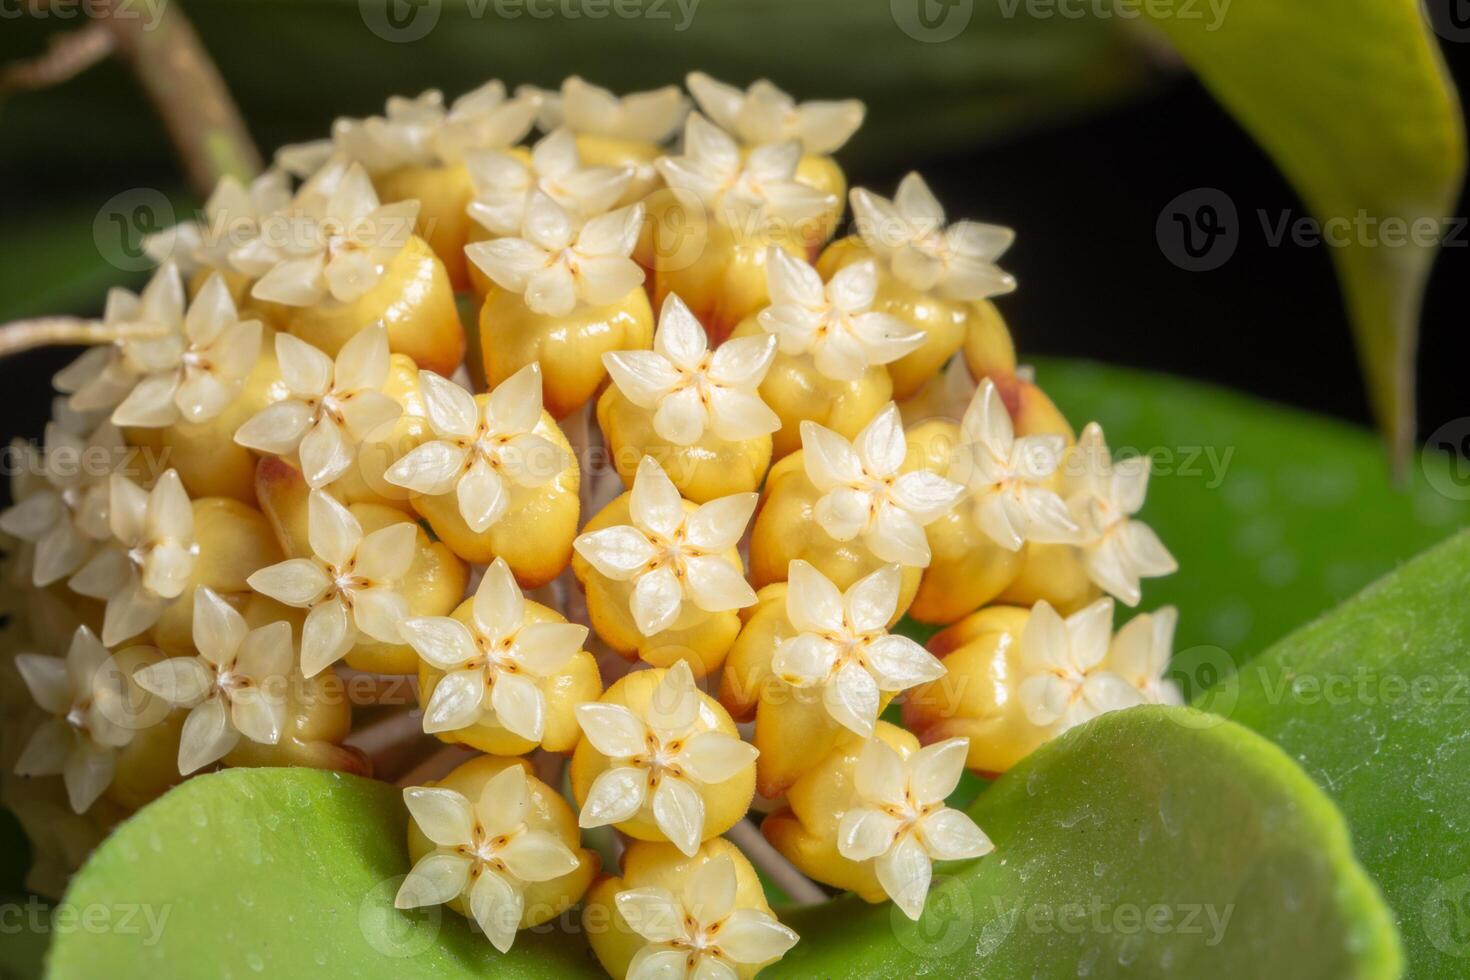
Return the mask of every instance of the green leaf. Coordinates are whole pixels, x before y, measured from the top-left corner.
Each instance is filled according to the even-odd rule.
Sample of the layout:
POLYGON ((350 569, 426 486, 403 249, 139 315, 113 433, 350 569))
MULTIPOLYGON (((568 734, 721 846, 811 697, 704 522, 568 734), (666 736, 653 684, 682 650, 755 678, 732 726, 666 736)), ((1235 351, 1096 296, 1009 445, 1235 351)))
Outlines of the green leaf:
POLYGON ((1354 223, 1361 214, 1380 223, 1391 218, 1410 228, 1421 218, 1436 222, 1450 214, 1464 176, 1465 144, 1459 105, 1419 0, 1258 0, 1225 5, 1222 17, 1182 17, 1179 4, 1139 6, 1219 100, 1277 163, 1325 229, 1330 221, 1347 222, 1346 245, 1332 248, 1374 409, 1396 464, 1407 464, 1414 436, 1414 365, 1422 291, 1437 247, 1412 241, 1395 246, 1380 231, 1358 232, 1354 223))
POLYGON ((1464 978, 1470 968, 1470 804, 1470 668, 1470 533, 1462 533, 1410 562, 1330 614, 1287 637, 1241 671, 1202 695, 1197 703, 1275 739, 1335 798, 1351 827, 1362 862, 1379 883, 1396 914, 1415 980, 1464 978))
POLYGON ((1266 740, 1230 723, 1217 724, 1189 709, 1142 708, 1103 717, 1043 747, 990 787, 970 811, 997 846, 994 855, 941 870, 922 919, 912 924, 891 905, 871 906, 851 896, 786 916, 803 940, 763 977, 897 977, 982 975, 988 978, 1137 977, 1173 973, 1194 978, 1290 977, 1343 979, 1398 976, 1401 958, 1386 908, 1352 855, 1346 828, 1332 804, 1286 755, 1266 740))
POLYGON ((531 980, 602 976, 583 940, 549 929, 521 934, 510 957, 502 957, 457 914, 436 908, 406 914, 393 909, 393 897, 409 863, 405 842, 406 814, 398 789, 381 782, 307 769, 238 769, 189 780, 127 821, 101 846, 75 878, 62 904, 81 910, 139 908, 131 929, 58 931, 49 959, 50 978, 202 976, 322 976, 449 979, 492 976, 531 980))
POLYGON ((1406 476, 1403 487, 1392 486, 1373 438, 1360 428, 1190 380, 1087 363, 1040 360, 1037 380, 1079 430, 1086 421, 1099 420, 1115 453, 1151 454, 1155 466, 1141 518, 1155 528, 1179 561, 1179 573, 1144 582, 1144 609, 1174 603, 1182 610, 1176 646, 1182 666, 1193 677, 1195 664, 1242 663, 1310 618, 1327 611, 1382 574, 1470 522, 1470 489, 1456 484, 1446 456, 1426 456, 1406 476))

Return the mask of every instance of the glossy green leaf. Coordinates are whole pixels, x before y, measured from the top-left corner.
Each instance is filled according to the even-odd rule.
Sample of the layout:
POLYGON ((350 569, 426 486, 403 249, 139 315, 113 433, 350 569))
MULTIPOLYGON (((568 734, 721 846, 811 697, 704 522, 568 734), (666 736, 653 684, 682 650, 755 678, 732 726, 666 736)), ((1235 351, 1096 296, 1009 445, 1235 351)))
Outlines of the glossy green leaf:
POLYGON ((405 841, 406 813, 398 790, 386 783, 307 769, 238 769, 187 781, 119 827, 76 877, 62 904, 82 909, 136 907, 154 918, 139 917, 137 930, 77 930, 55 936, 47 974, 55 980, 102 977, 306 976, 410 978, 513 977, 517 980, 554 980, 602 975, 582 939, 550 929, 521 934, 510 957, 502 957, 456 913, 436 908, 406 914, 393 909, 393 897, 409 865, 405 841))
POLYGON ((1376 415, 1396 461, 1407 464, 1414 436, 1414 363, 1422 292, 1436 249, 1436 223, 1450 214, 1463 179, 1465 156, 1463 125, 1457 99, 1419 0, 1253 0, 1222 4, 1221 17, 1185 16, 1183 4, 1141 4, 1138 8, 1170 42, 1218 99, 1274 159, 1318 219, 1344 243, 1332 249, 1376 415), (1429 221, 1429 242, 1405 234, 1416 223, 1429 221), (1392 239, 1383 221, 1404 223, 1392 239))
POLYGON ((1145 708, 1109 715, 1042 748, 990 787, 969 811, 997 844, 994 855, 943 870, 921 921, 912 924, 890 905, 871 906, 852 897, 787 916, 803 941, 763 977, 866 977, 1109 978, 1176 974, 1202 980, 1251 977, 1342 979, 1398 976, 1399 950, 1385 909, 1370 880, 1354 861, 1345 826, 1335 808, 1290 759, 1269 742, 1233 724, 1211 725, 1189 709, 1145 708))
POLYGON ((1379 883, 1396 915, 1414 980, 1464 978, 1470 970, 1470 710, 1470 533, 1462 533, 1410 562, 1330 614, 1292 634, 1199 699, 1198 705, 1224 714, 1278 742, 1334 797, 1349 823, 1361 861, 1379 883))

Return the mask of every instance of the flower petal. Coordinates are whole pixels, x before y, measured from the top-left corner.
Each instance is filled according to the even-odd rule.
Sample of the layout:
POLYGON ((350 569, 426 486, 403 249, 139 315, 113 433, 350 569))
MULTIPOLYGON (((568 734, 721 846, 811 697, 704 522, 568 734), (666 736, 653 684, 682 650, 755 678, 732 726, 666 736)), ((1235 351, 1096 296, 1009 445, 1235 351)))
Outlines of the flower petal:
POLYGON ((932 869, 930 859, 914 835, 905 835, 890 851, 876 859, 875 868, 880 885, 899 908, 912 920, 917 920, 921 915, 931 883, 932 869))
POLYGON ((606 704, 598 702, 590 702, 576 706, 577 720, 588 740, 597 751, 612 759, 627 758, 641 754, 647 748, 645 726, 632 711, 621 705, 606 704))
POLYGON ((880 694, 873 677, 859 665, 849 662, 842 666, 823 692, 823 701, 829 714, 834 720, 859 736, 865 738, 871 737, 878 713, 880 694))
POLYGON ((776 646, 772 660, 772 671, 784 681, 798 687, 807 687, 825 684, 838 655, 838 649, 831 641, 813 633, 803 633, 798 636, 782 640, 776 646))
POLYGON ((213 697, 199 704, 191 710, 184 722, 180 736, 178 763, 180 774, 187 775, 219 760, 238 743, 239 733, 231 724, 223 698, 213 697))
POLYGON ((675 293, 669 293, 661 308, 654 340, 654 350, 666 357, 675 366, 691 372, 698 369, 708 349, 708 340, 704 329, 684 302, 675 293))
POLYGON ((639 577, 635 585, 630 601, 630 611, 640 632, 645 636, 654 636, 673 625, 682 610, 683 590, 678 579, 671 568, 664 566, 639 577))
POLYGON ((681 380, 678 371, 667 358, 655 352, 639 350, 608 352, 603 355, 602 360, 613 383, 628 400, 645 409, 654 409, 659 402, 681 380))
POLYGON ((734 494, 713 500, 698 507, 687 519, 685 526, 685 535, 690 544, 707 552, 722 552, 735 547, 742 536, 759 500, 759 494, 752 492, 734 494))
POLYGON ((420 657, 433 666, 446 672, 454 670, 478 656, 478 650, 468 628, 461 622, 451 617, 415 617, 404 620, 400 625, 400 633, 404 642, 408 643, 420 657))
POLYGON ((461 516, 475 533, 483 533, 500 520, 509 505, 509 499, 503 479, 482 459, 477 459, 456 485, 457 501, 461 516))
POLYGON ((717 784, 733 778, 742 771, 753 765, 758 754, 756 748, 738 738, 719 732, 707 731, 694 734, 677 756, 678 761, 693 778, 707 785, 717 784))
POLYGON ((215 666, 225 665, 233 659, 247 635, 248 627, 243 617, 228 603, 211 589, 201 586, 195 590, 193 605, 192 637, 199 654, 215 666))
POLYGON ((265 407, 241 425, 234 434, 234 441, 243 446, 264 453, 282 456, 295 452, 316 418, 316 411, 302 401, 287 399, 265 407))
POLYGON ((967 814, 948 808, 943 808, 925 816, 920 823, 920 832, 922 843, 931 858, 935 860, 964 860, 981 856, 992 851, 995 847, 988 837, 967 814))
POLYGON ((467 452, 464 448, 445 441, 434 440, 419 445, 396 461, 384 474, 388 482, 428 496, 438 496, 453 491, 466 466, 467 452))
POLYGON ((721 929, 719 944, 722 952, 737 963, 753 965, 766 963, 781 957, 795 945, 799 938, 795 932, 761 909, 739 908, 730 914, 721 929))
POLYGON ((574 540, 576 551, 604 576, 615 581, 625 581, 642 572, 655 555, 655 549, 644 533, 633 527, 622 525, 582 534, 574 540))
POLYGON ((65 761, 62 774, 70 805, 75 813, 85 813, 112 782, 116 767, 116 752, 111 748, 99 746, 85 739, 79 739, 75 744, 65 761))
POLYGON ((462 730, 478 723, 482 717, 486 688, 483 669, 451 671, 438 681, 425 708, 423 730, 428 734, 462 730))
POLYGON ((469 879, 470 859, 456 854, 433 852, 420 859, 405 878, 395 896, 395 908, 408 909, 437 905, 453 900, 462 894, 469 879))
POLYGON ((357 575, 370 582, 378 583, 398 582, 407 574, 415 558, 420 530, 412 521, 404 520, 387 525, 366 535, 356 549, 354 570, 357 575))
POLYGON ((208 697, 213 690, 215 679, 214 674, 198 656, 169 658, 147 666, 133 673, 133 681, 147 691, 156 695, 175 707, 193 707, 208 697))
POLYGON ((560 839, 545 830, 528 830, 514 836, 498 853, 514 876, 525 882, 541 882, 553 880, 576 870, 580 864, 576 856, 560 839))
POLYGON ((968 749, 968 738, 951 738, 922 748, 907 760, 909 792, 918 803, 927 805, 941 802, 955 790, 965 767, 968 749))
POLYGON ((897 565, 887 565, 855 582, 843 596, 843 605, 847 621, 854 631, 860 633, 873 633, 885 630, 895 616, 902 582, 902 571, 897 565))
POLYGON ((835 432, 810 420, 802 420, 800 427, 805 471, 812 482, 819 490, 828 491, 836 487, 851 484, 862 478, 862 463, 850 442, 835 432))
POLYGON ((692 856, 696 853, 704 833, 705 817, 705 807, 703 799, 695 788, 683 780, 671 777, 662 778, 653 793, 651 808, 655 823, 660 831, 685 855, 692 856))
POLYGON ((469 800, 457 791, 435 787, 409 787, 403 790, 403 799, 415 824, 435 844, 450 848, 472 842, 475 817, 469 800))
POLYGON ((788 616, 798 631, 818 633, 843 631, 844 626, 844 596, 829 579, 813 566, 799 559, 791 562, 788 569, 788 589, 786 603, 788 616))
POLYGON ((588 627, 572 623, 546 622, 527 625, 518 632, 512 648, 512 655, 525 671, 538 678, 549 678, 560 672, 581 649, 589 633, 588 627))
POLYGON ((503 672, 498 673, 494 684, 491 689, 491 702, 500 725, 512 733, 530 741, 540 743, 544 729, 546 704, 544 694, 533 680, 523 674, 503 672))
POLYGON ((896 835, 901 825, 898 819, 879 809, 870 807, 856 807, 844 813, 839 823, 837 834, 837 846, 839 854, 850 861, 866 861, 885 853, 893 846, 896 835))
POLYGON ((699 607, 709 612, 720 612, 744 608, 756 604, 756 594, 745 578, 743 569, 732 563, 723 556, 692 557, 686 560, 686 583, 694 603, 699 607))
POLYGON ((579 815, 579 827, 590 828, 625 822, 638 814, 644 806, 647 792, 647 780, 643 770, 630 767, 615 767, 600 774, 593 782, 579 815))
POLYGON ((945 674, 946 668, 921 645, 906 637, 895 635, 888 635, 869 641, 866 650, 868 667, 882 691, 902 691, 918 685, 936 680, 945 674))
POLYGON ((304 621, 301 646, 301 669, 304 676, 313 677, 343 657, 358 640, 357 630, 347 610, 340 600, 334 598, 314 605, 304 621))
POLYGON ((643 938, 655 943, 672 941, 684 937, 684 908, 671 892, 662 887, 646 887, 620 891, 614 896, 618 912, 632 929, 643 938))
POLYGON ((402 638, 398 625, 412 614, 405 597, 392 588, 371 588, 357 591, 353 595, 353 618, 358 629, 371 638, 387 643, 402 643, 402 638))
POLYGON ((290 606, 302 608, 316 604, 331 585, 330 579, 320 564, 314 560, 301 558, 288 560, 260 569, 248 577, 247 584, 255 591, 290 606))

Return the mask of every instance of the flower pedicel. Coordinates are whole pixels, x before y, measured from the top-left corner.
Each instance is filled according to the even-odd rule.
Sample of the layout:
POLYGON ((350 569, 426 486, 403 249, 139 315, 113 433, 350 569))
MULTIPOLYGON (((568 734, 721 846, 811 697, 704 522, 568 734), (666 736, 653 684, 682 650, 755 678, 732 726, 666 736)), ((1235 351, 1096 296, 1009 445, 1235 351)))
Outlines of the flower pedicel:
POLYGON ((1114 633, 1114 602, 1134 606, 1175 560, 1142 521, 1147 461, 1114 461, 1096 424, 1075 432, 1017 359, 1009 330, 990 300, 1016 285, 998 265, 1011 231, 947 216, 920 176, 905 177, 892 200, 852 188, 833 158, 864 118, 856 101, 797 102, 766 80, 739 89, 694 72, 686 84, 621 97, 574 76, 554 92, 485 84, 449 103, 436 91, 389 100, 382 116, 337 120, 328 139, 281 150, 274 168, 249 183, 223 179, 199 216, 146 242, 160 267, 140 293, 112 290, 88 351, 54 378, 59 394, 42 446, 18 446, 12 505, 0 515, 6 584, 0 694, 19 759, 0 791, 33 839, 36 883, 61 884, 105 830, 185 778, 230 766, 307 765, 401 781, 409 825, 398 908, 445 905, 473 922, 497 957, 525 955, 516 938, 582 902, 591 951, 614 978, 750 978, 800 942, 768 906, 753 861, 844 888, 918 919, 929 895, 932 862, 981 859, 994 845, 968 815, 943 805, 965 768, 991 776, 1098 713, 1181 699, 1164 672, 1177 618, 1172 608, 1142 612, 1114 633), (941 627, 925 648, 910 638, 905 616, 941 627), (377 722, 365 724, 347 689, 367 691, 377 722), (475 320, 468 358, 455 291, 475 320), (850 200, 856 235, 831 242, 850 200), (618 857, 605 871, 584 836, 618 857))

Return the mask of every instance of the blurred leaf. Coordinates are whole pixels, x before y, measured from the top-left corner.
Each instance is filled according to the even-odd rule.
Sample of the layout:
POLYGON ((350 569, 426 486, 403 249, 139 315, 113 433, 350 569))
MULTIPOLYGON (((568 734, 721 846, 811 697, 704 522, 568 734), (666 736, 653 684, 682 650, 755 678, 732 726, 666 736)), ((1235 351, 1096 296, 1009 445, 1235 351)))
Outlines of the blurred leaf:
POLYGON ((1418 0, 1259 0, 1225 5, 1222 17, 1180 17, 1175 5, 1139 7, 1174 45, 1207 86, 1274 159, 1321 223, 1346 221, 1347 244, 1333 249, 1373 406, 1396 466, 1407 465, 1414 436, 1415 395, 1414 364, 1422 293, 1437 246, 1407 241, 1395 247, 1387 242, 1381 223, 1392 218, 1411 230, 1421 218, 1435 222, 1435 239, 1450 228, 1438 224, 1453 208, 1464 174, 1465 145, 1458 100, 1418 0), (1379 224, 1364 231, 1355 224, 1361 214, 1379 224))
POLYGON ((1465 601, 1470 579, 1470 533, 1463 533, 1409 562, 1330 614, 1285 638, 1242 671, 1202 694, 1197 703, 1278 741, 1337 801, 1347 819, 1364 866, 1374 875, 1396 914, 1415 980, 1465 978, 1470 950, 1470 730, 1470 608, 1465 601))

